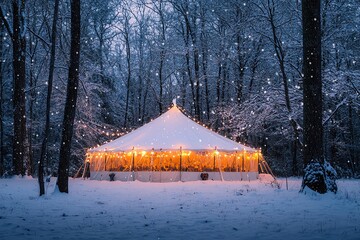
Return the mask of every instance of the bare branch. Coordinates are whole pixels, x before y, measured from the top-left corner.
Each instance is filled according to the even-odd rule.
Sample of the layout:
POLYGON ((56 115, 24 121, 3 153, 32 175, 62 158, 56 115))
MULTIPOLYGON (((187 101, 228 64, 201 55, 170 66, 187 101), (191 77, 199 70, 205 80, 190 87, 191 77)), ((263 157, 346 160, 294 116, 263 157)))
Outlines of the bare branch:
POLYGON ((5 17, 1 6, 0 7, 0 17, 2 20, 7 30, 9 35, 10 35, 11 39, 13 38, 13 33, 7 20, 5 17))
POLYGON ((27 26, 28 31, 32 33, 33 35, 39 39, 49 47, 50 47, 51 44, 47 42, 47 41, 32 30, 28 27, 27 26))
POLYGON ((329 116, 324 120, 322 125, 325 126, 328 121, 332 118, 339 109, 341 106, 345 105, 348 101, 347 97, 346 99, 345 97, 335 108, 332 112, 330 116, 329 116))

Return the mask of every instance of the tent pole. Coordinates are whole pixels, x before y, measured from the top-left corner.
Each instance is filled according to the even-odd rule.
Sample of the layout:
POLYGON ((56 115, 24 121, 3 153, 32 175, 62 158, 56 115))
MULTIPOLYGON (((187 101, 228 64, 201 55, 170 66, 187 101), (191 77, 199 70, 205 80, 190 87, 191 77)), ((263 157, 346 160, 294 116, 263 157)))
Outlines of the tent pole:
POLYGON ((182 181, 182 146, 180 146, 180 181, 182 181))
POLYGON ((245 172, 245 164, 244 166, 245 162, 245 153, 246 155, 245 149, 243 153, 242 166, 242 171, 245 172))
POLYGON ((134 160, 135 157, 134 148, 133 146, 132 155, 132 166, 131 164, 132 170, 132 176, 134 182, 135 180, 135 171, 134 164, 135 158, 134 160))
POLYGON ((151 173, 149 177, 149 181, 152 182, 153 178, 153 174, 154 170, 153 163, 154 159, 153 158, 154 152, 154 148, 152 148, 151 155, 151 173))
POLYGON ((259 156, 260 152, 261 151, 257 150, 257 154, 258 152, 257 157, 258 165, 257 163, 258 169, 257 171, 259 172, 259 156))
POLYGON ((214 152, 213 161, 213 171, 215 171, 215 160, 216 156, 214 152))
POLYGON ((105 163, 104 167, 104 171, 106 171, 107 159, 107 154, 105 153, 104 161, 105 163))
POLYGON ((217 147, 215 147, 214 155, 213 164, 213 170, 215 173, 216 165, 216 155, 217 147))
POLYGON ((159 161, 160 173, 160 182, 162 182, 162 174, 163 168, 162 170, 163 159, 162 152, 162 148, 160 148, 160 157, 159 161))
POLYGON ((241 178, 241 182, 243 179, 243 175, 245 171, 244 163, 245 161, 245 150, 244 148, 242 159, 242 163, 241 170, 242 173, 241 178))

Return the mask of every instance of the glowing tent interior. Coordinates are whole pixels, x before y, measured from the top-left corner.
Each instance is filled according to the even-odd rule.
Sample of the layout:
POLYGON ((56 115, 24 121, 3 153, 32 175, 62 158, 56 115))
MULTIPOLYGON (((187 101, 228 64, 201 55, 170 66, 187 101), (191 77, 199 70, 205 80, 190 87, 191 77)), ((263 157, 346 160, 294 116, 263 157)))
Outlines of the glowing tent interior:
POLYGON ((216 180, 252 180, 258 178, 258 164, 262 157, 260 151, 243 145, 222 136, 193 121, 182 113, 174 102, 173 107, 154 120, 131 132, 118 138, 113 141, 87 151, 86 163, 90 171, 90 179, 110 179, 109 175, 112 173, 115 180, 127 181, 132 180, 161 182, 176 181, 191 181, 205 178, 216 180))

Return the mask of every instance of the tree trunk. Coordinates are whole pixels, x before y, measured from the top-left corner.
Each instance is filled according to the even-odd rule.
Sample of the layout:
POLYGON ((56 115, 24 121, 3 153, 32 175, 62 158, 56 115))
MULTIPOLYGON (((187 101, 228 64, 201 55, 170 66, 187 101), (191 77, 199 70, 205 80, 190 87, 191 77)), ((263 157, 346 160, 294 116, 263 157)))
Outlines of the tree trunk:
POLYGON ((250 79, 249 88, 248 93, 249 91, 249 97, 252 93, 253 89, 253 85, 256 73, 257 68, 260 61, 260 57, 262 44, 262 38, 260 38, 258 45, 257 45, 255 54, 251 64, 251 75, 250 79))
POLYGON ((0 178, 3 176, 4 172, 4 157, 3 138, 4 137, 3 130, 4 132, 3 125, 3 72, 2 70, 3 48, 4 28, 2 18, 0 18, 0 65, 0 178))
POLYGON ((185 56, 186 58, 187 74, 189 79, 191 90, 192 102, 190 103, 191 107, 191 112, 193 109, 194 105, 196 101, 195 97, 195 93, 194 82, 192 78, 192 75, 190 63, 190 58, 189 47, 187 43, 186 46, 186 52, 185 56))
MULTIPOLYGON (((36 48, 36 44, 29 44, 28 50, 29 54, 30 52, 29 57, 30 64, 29 69, 29 75, 28 79, 30 92, 29 90, 28 110, 27 129, 27 134, 29 146, 29 158, 27 162, 26 163, 26 171, 28 175, 30 175, 33 169, 33 150, 32 152, 33 146, 33 138, 32 140, 33 132, 34 108, 34 103, 37 96, 36 91, 36 82, 37 82, 34 77, 34 65, 36 48)), ((34 42, 34 40, 31 35, 29 38, 29 42, 34 42)), ((35 26, 32 27, 35 29, 35 26)))
POLYGON ((142 125, 145 121, 145 117, 147 106, 146 108, 147 104, 147 98, 149 90, 150 84, 151 84, 149 79, 147 77, 146 79, 145 88, 142 104, 142 116, 141 114, 142 121, 142 125))
MULTIPOLYGON (((222 84, 221 89, 221 94, 220 98, 222 103, 226 102, 225 101, 225 95, 227 79, 227 74, 228 76, 227 72, 228 68, 227 70, 227 64, 226 60, 224 60, 222 68, 222 75, 221 80, 222 78, 221 86, 222 84)), ((228 56, 227 55, 223 58, 226 59, 227 59, 228 56)))
POLYGON ((193 53, 194 63, 194 80, 195 96, 194 100, 195 113, 195 117, 197 120, 201 120, 200 98, 200 74, 199 51, 197 41, 197 25, 196 21, 197 17, 193 15, 189 20, 189 14, 183 14, 192 42, 193 53))
POLYGON ((194 67, 195 79, 194 83, 195 87, 195 117, 197 120, 201 120, 200 98, 200 79, 199 72, 200 68, 199 63, 199 53, 198 49, 196 45, 197 44, 195 40, 193 40, 194 50, 193 55, 194 53, 194 67))
POLYGON ((81 23, 80 8, 80 0, 71 0, 71 38, 70 61, 68 76, 67 94, 65 106, 63 123, 62 136, 60 151, 57 186, 58 186, 60 192, 64 192, 68 193, 68 179, 70 158, 71 142, 73 133, 73 129, 74 123, 78 89, 79 77, 80 49, 80 27, 81 23))
POLYGON ((244 75, 245 65, 243 57, 241 53, 241 38, 240 33, 237 33, 237 38, 236 36, 237 42, 237 48, 236 46, 237 52, 237 67, 238 72, 237 89, 237 94, 236 92, 237 98, 237 103, 239 104, 242 102, 243 94, 244 79, 244 75))
POLYGON ((205 101, 206 115, 206 119, 208 122, 210 118, 210 114, 209 91, 209 86, 207 73, 208 63, 208 53, 207 55, 208 48, 207 39, 205 29, 205 11, 206 10, 202 9, 201 14, 201 32, 200 41, 202 45, 201 50, 202 48, 202 69, 205 87, 205 101))
POLYGON ((356 144, 355 143, 354 138, 354 132, 353 115, 352 103, 351 101, 348 107, 348 122, 350 137, 350 162, 352 174, 353 178, 355 174, 355 153, 354 149, 356 144))
POLYGON ((126 128, 128 124, 128 120, 129 104, 130 93, 131 75, 131 60, 130 49, 129 30, 129 20, 127 15, 126 14, 125 23, 124 36, 125 40, 126 50, 127 72, 127 88, 125 108, 124 125, 122 125, 126 128))
POLYGON ((163 110, 163 81, 164 83, 163 76, 163 69, 165 54, 165 50, 162 49, 160 52, 160 56, 159 73, 159 97, 158 101, 159 107, 159 113, 162 114, 163 110))
MULTIPOLYGON (((210 119, 210 103, 209 99, 210 97, 209 90, 209 86, 207 72, 207 60, 205 59, 203 59, 202 64, 202 69, 204 78, 205 90, 205 100, 206 116, 206 120, 209 121, 210 119)), ((205 58, 205 55, 203 55, 203 58, 205 58)))
POLYGON ((164 45, 166 40, 165 35, 166 31, 165 26, 165 21, 163 13, 163 2, 161 1, 159 1, 159 11, 161 26, 161 45, 160 56, 159 75, 159 113, 162 114, 163 110, 163 86, 164 82, 163 73, 165 60, 166 50, 165 45, 164 45))
POLYGON ((323 144, 322 108, 322 87, 321 64, 321 30, 320 7, 320 0, 302 0, 303 43, 303 89, 303 97, 304 107, 303 111, 304 131, 304 144, 303 153, 305 169, 301 191, 306 187, 320 193, 325 193, 329 190, 335 192, 337 191, 335 180, 330 185, 328 182, 327 173, 328 169, 325 169, 324 165, 323 144))
POLYGON ((47 154, 47 144, 50 131, 50 116, 51 98, 52 92, 53 78, 55 62, 56 43, 57 29, 56 30, 57 24, 58 12, 59 4, 59 0, 55 0, 54 13, 52 27, 51 43, 50 64, 49 69, 48 84, 46 104, 46 114, 45 112, 46 119, 44 132, 44 136, 41 147, 41 152, 39 161, 38 166, 38 178, 40 190, 40 196, 46 193, 45 192, 43 176, 43 168, 44 164, 47 154))
POLYGON ((216 83, 216 95, 217 105, 219 105, 221 100, 220 98, 221 88, 220 90, 221 82, 222 66, 222 61, 220 60, 218 64, 218 73, 216 83))
MULTIPOLYGON (((187 24, 186 26, 186 31, 184 31, 184 40, 185 44, 186 52, 185 56, 186 60, 187 73, 190 84, 191 90, 192 102, 190 102, 192 112, 194 105, 196 101, 195 93, 195 89, 194 82, 192 78, 192 73, 191 69, 190 62, 189 38, 190 38, 189 34, 189 30, 187 24)), ((185 107, 184 104, 183 107, 185 107)))
POLYGON ((24 157, 26 153, 26 122, 25 99, 25 90, 26 74, 25 70, 26 50, 26 39, 25 32, 26 34, 25 23, 25 0, 17 1, 19 0, 12 0, 13 14, 13 34, 12 38, 13 44, 13 65, 14 87, 13 101, 14 111, 13 117, 14 123, 13 152, 13 161, 14 173, 17 175, 24 175, 24 157))
POLYGON ((142 119, 136 124, 143 123, 144 120, 142 114, 142 108, 145 106, 142 106, 143 90, 143 86, 144 82, 143 77, 144 79, 144 42, 143 44, 144 36, 144 29, 143 24, 140 24, 140 28, 139 30, 140 34, 139 38, 139 71, 138 82, 139 80, 138 87, 138 95, 139 93, 138 100, 138 105, 137 118, 140 119, 142 119))

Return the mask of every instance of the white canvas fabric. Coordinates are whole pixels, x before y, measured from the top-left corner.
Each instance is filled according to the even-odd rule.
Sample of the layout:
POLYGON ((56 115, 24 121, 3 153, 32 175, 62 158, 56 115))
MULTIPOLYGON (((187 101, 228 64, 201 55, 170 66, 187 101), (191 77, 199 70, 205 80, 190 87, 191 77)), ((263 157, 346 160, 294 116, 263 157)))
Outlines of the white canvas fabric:
POLYGON ((143 151, 156 150, 179 150, 180 146, 184 150, 190 150, 205 151, 217 149, 219 151, 241 151, 256 152, 257 150, 243 145, 220 135, 198 124, 186 116, 174 105, 173 107, 154 120, 131 132, 104 145, 89 150, 89 152, 115 152, 137 150, 143 151))

